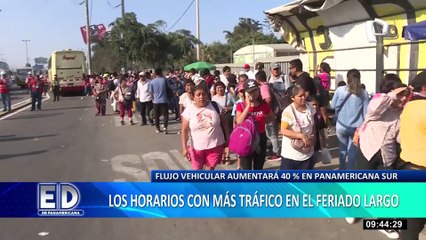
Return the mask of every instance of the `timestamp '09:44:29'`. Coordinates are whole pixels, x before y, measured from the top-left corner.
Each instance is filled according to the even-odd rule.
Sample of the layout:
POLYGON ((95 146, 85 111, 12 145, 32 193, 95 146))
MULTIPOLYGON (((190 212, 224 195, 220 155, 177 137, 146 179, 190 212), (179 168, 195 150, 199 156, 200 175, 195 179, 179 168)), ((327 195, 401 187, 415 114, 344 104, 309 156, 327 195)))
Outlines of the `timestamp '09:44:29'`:
POLYGON ((402 230, 406 230, 407 228, 407 219, 363 219, 363 229, 366 230, 382 230, 387 229, 402 230))

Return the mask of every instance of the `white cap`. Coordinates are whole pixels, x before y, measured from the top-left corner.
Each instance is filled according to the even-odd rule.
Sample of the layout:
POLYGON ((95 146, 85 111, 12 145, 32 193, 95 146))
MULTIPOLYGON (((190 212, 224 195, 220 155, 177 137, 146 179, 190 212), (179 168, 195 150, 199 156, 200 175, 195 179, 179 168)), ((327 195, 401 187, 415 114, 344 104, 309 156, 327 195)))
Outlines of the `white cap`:
POLYGON ((195 85, 199 85, 201 82, 205 81, 205 79, 201 77, 199 77, 194 80, 195 85))
POLYGON ((6 74, 3 70, 2 72, 1 70, 0 75, 5 75, 6 74))
POLYGON ((31 75, 33 73, 30 71, 29 70, 28 75, 31 75))

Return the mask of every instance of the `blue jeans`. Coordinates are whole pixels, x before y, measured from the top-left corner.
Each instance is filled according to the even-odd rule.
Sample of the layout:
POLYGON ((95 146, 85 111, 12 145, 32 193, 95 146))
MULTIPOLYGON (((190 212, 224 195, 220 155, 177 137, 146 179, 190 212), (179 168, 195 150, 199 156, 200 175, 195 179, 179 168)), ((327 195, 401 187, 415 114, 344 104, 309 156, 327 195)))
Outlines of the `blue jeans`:
POLYGON ((35 110, 35 107, 37 101, 37 109, 39 109, 40 111, 41 107, 42 97, 42 93, 40 92, 31 92, 31 100, 32 98, 31 106, 31 110, 35 110))
POLYGON ((278 121, 274 119, 274 121, 266 125, 266 134, 269 140, 271 141, 273 153, 277 155, 279 155, 279 151, 278 132, 278 121))
POLYGON ((314 159, 314 155, 311 156, 311 157, 303 161, 298 161, 291 159, 282 157, 281 163, 280 170, 311 170, 313 169, 315 164, 314 159))
POLYGON ((10 112, 11 108, 11 102, 10 93, 2 93, 1 96, 2 101, 3 105, 3 109, 5 110, 9 110, 10 112))
POLYGON ((91 86, 85 86, 84 89, 84 95, 91 95, 92 91, 92 90, 91 86))
POLYGON ((357 154, 357 150, 354 144, 353 143, 353 137, 356 129, 354 128, 348 128, 344 127, 338 123, 337 122, 336 129, 336 134, 339 141, 339 161, 340 165, 339 170, 354 170, 355 168, 355 163, 357 154), (346 168, 346 165, 346 158, 348 158, 348 164, 346 168))

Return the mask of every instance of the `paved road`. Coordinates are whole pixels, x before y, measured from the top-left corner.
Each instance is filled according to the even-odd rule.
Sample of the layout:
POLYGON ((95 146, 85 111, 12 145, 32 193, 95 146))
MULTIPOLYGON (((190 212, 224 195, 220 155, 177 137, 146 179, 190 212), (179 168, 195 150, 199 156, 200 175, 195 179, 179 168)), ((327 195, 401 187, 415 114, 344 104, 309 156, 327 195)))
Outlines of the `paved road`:
MULTIPOLYGON (((190 165, 180 155, 180 137, 177 133, 180 126, 175 122, 170 125, 171 135, 156 134, 154 128, 146 126, 120 126, 118 116, 112 113, 108 105, 106 117, 94 117, 93 97, 63 97, 60 102, 54 102, 48 99, 42 104, 42 111, 31 112, 27 109, 12 113, 9 117, 0 121, 0 181, 147 181, 151 169, 190 169, 190 165)), ((388 239, 377 231, 363 231, 360 223, 349 225, 342 219, 128 219, 0 219, 0 239, 186 239, 190 240, 217 239, 367 239, 388 239)), ((265 169, 278 169, 279 162, 267 162, 265 169)), ((218 169, 235 169, 235 165, 220 165, 218 169)), ((337 160, 335 158, 332 164, 320 168, 337 168, 337 160)), ((136 116, 137 122, 140 122, 140 117, 136 116)))

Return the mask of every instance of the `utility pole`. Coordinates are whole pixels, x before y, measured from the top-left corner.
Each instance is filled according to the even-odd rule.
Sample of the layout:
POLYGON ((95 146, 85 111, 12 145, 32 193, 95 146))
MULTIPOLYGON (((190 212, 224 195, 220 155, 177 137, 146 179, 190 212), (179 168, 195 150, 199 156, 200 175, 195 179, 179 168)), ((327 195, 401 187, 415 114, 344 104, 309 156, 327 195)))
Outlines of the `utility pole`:
POLYGON ((125 9, 124 0, 121 0, 121 4, 122 18, 123 18, 125 13, 125 9))
POLYGON ((376 37, 377 41, 376 46, 376 76, 375 93, 381 92, 380 91, 380 81, 383 77, 384 61, 384 46, 383 35, 377 35, 376 37))
POLYGON ((255 39, 252 39, 252 53, 253 63, 255 63, 255 39))
POLYGON ((91 32, 89 16, 89 9, 88 0, 85 0, 86 19, 86 37, 87 41, 88 61, 88 74, 91 75, 91 32))
MULTIPOLYGON (((196 37, 200 42, 200 24, 199 19, 200 21, 199 14, 199 0, 196 0, 196 37)), ((197 61, 201 60, 200 59, 200 45, 198 42, 196 45, 197 61)))
POLYGON ((30 40, 22 40, 22 42, 25 42, 26 50, 26 64, 29 65, 28 49, 28 42, 30 42, 30 40))
MULTIPOLYGON (((121 0, 121 11, 122 17, 121 15, 121 20, 124 22, 125 7, 124 0, 121 0)), ((126 58, 124 55, 122 61, 123 59, 121 71, 123 74, 126 72, 127 65, 126 62, 126 58)), ((121 31, 120 35, 122 43, 124 42, 124 33, 122 32, 121 31)))

